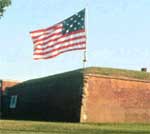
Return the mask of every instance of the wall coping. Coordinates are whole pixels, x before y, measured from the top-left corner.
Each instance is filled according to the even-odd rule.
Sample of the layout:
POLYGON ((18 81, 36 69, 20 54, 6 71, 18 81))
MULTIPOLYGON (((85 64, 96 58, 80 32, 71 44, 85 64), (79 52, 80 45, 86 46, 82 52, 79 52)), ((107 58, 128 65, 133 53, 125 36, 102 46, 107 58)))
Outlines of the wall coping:
POLYGON ((105 75, 96 74, 86 73, 88 74, 84 74, 84 76, 89 76, 98 77, 110 79, 115 79, 119 80, 132 81, 139 82, 150 83, 150 80, 144 80, 131 78, 123 77, 107 76, 105 75))
POLYGON ((16 80, 4 79, 2 79, 2 82, 12 82, 21 83, 23 81, 16 80))

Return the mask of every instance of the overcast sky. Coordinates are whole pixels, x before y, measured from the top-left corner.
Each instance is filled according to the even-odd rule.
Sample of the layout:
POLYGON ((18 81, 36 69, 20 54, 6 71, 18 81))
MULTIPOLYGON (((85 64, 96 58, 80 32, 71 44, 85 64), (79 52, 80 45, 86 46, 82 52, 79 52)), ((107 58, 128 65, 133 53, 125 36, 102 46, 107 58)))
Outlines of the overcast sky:
MULTIPOLYGON (((0 20, 0 79, 25 80, 51 75, 76 69, 83 67, 82 63, 83 51, 74 51, 62 54, 55 58, 47 60, 33 60, 33 46, 31 38, 29 34, 30 31, 51 26, 61 21, 86 7, 86 0, 17 0, 12 0, 12 5, 5 11, 4 16, 0 20)), ((87 66, 109 67, 116 68, 130 69, 135 70, 140 70, 141 67, 146 67, 150 69, 150 4, 150 0, 88 0, 88 47, 88 61, 87 66)))

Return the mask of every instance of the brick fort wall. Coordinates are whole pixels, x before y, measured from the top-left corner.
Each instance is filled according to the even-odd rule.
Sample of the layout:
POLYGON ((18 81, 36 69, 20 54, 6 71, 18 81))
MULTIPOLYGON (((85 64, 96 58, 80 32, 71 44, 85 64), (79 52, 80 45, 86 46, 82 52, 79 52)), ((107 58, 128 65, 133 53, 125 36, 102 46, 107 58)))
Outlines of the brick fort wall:
POLYGON ((83 97, 81 111, 81 122, 150 122, 150 82, 146 81, 129 79, 123 78, 117 78, 102 76, 86 75, 85 78, 84 82, 83 97))

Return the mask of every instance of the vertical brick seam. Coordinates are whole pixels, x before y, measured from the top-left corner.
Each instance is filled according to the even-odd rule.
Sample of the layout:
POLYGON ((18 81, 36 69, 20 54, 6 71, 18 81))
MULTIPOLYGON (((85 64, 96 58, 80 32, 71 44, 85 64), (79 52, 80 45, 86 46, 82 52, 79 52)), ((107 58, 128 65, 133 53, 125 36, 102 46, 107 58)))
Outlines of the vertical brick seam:
POLYGON ((85 76, 83 73, 83 81, 82 94, 81 99, 82 97, 81 102, 81 107, 80 118, 80 122, 86 122, 87 118, 88 118, 86 112, 87 105, 86 104, 88 93, 89 95, 88 88, 88 82, 89 76, 85 76))

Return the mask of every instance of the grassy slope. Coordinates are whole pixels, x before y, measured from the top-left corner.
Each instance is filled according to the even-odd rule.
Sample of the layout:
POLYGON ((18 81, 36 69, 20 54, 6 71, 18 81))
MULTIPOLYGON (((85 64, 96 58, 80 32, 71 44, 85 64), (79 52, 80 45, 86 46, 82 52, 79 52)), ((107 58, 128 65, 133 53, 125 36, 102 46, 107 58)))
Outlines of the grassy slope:
POLYGON ((93 67, 89 67, 85 69, 83 69, 85 70, 81 69, 76 70, 63 73, 54 75, 41 78, 30 80, 25 82, 25 83, 27 82, 28 83, 41 82, 45 81, 46 82, 52 79, 57 79, 62 78, 67 75, 71 75, 77 73, 90 74, 88 73, 93 74, 97 74, 101 75, 112 76, 124 78, 130 78, 144 80, 150 80, 150 73, 148 72, 144 72, 132 70, 120 69, 109 68, 93 67))
POLYGON ((92 67, 85 69, 84 72, 85 73, 97 74, 109 76, 122 77, 137 79, 146 80, 150 80, 150 73, 146 72, 137 71, 131 70, 120 69, 108 68, 92 67))
MULTIPOLYGON (((63 78, 73 77, 71 76, 74 75, 72 76, 76 75, 79 79, 81 77, 81 73, 78 73, 82 71, 81 70, 73 70, 75 71, 71 71, 63 73, 53 75, 39 78, 28 80, 13 87, 18 87, 26 85, 26 84, 32 86, 32 84, 34 88, 36 85, 38 86, 39 85, 45 85, 43 84, 47 85, 51 80, 52 83, 56 83, 54 82, 61 80, 61 83, 65 83, 66 81, 67 80, 63 78), (37 84, 38 83, 38 85, 37 84)), ((79 80, 78 78, 77 82, 79 80)), ((73 79, 72 81, 74 81, 73 79)))
POLYGON ((60 123, 44 122, 18 121, 14 121, 0 120, 0 134, 36 134, 34 133, 43 134, 150 134, 150 124, 90 124, 64 123, 60 123))

